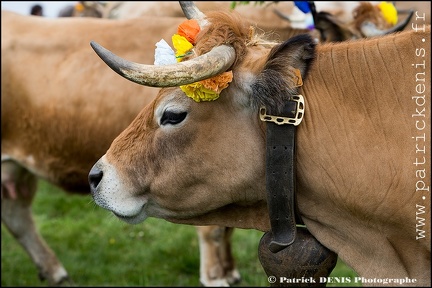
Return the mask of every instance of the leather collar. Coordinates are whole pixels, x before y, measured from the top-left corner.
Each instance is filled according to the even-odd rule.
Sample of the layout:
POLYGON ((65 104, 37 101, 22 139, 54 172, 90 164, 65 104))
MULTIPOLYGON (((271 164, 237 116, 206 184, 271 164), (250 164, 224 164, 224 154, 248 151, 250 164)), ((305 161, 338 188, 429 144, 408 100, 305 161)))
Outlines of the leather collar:
POLYGON ((285 248, 293 243, 296 236, 297 224, 304 224, 298 214, 298 209, 296 204, 295 187, 295 146, 296 126, 301 123, 304 113, 304 100, 302 95, 294 95, 284 104, 282 115, 278 116, 267 115, 265 107, 261 107, 260 114, 261 121, 266 121, 266 177, 267 199, 271 226, 272 236, 269 246, 270 251, 275 253, 285 248))

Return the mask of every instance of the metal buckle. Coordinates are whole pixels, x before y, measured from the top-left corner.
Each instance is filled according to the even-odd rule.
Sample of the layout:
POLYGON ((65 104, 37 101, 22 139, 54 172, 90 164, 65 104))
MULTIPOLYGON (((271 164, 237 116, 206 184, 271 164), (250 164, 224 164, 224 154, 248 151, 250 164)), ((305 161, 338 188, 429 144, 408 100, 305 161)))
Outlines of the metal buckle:
POLYGON ((297 126, 302 122, 304 114, 304 97, 301 95, 295 95, 291 96, 291 101, 297 102, 295 116, 294 118, 269 115, 266 114, 266 109, 263 105, 260 109, 260 119, 263 121, 271 122, 275 123, 279 125, 286 124, 291 124, 295 126, 297 126))

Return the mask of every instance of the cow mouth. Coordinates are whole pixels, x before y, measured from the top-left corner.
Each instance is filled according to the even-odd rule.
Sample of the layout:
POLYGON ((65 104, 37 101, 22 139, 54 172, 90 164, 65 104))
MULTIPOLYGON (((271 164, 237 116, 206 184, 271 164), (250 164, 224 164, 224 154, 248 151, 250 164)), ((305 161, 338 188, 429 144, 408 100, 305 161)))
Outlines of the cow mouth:
POLYGON ((113 211, 112 212, 116 217, 125 222, 129 224, 137 224, 142 222, 147 218, 145 214, 141 210, 138 214, 130 216, 127 216, 119 214, 113 211))
POLYGON ((114 215, 119 218, 123 220, 123 219, 126 220, 130 220, 135 218, 137 216, 133 215, 135 216, 127 216, 121 215, 115 212, 113 212, 114 215))

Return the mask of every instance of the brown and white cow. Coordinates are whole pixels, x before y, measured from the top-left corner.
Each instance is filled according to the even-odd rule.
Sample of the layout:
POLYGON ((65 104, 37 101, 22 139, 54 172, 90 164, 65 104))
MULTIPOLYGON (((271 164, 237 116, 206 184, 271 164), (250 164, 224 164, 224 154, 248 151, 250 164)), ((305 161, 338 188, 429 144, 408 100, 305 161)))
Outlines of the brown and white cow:
MULTIPOLYGON (((37 179, 42 178, 70 193, 90 194, 87 177, 88 171, 96 160, 106 151, 112 141, 133 119, 142 107, 154 99, 159 89, 143 87, 120 78, 108 71, 103 63, 97 59, 88 44, 95 37, 107 45, 115 47, 130 59, 150 64, 154 61, 155 43, 163 38, 168 40, 176 31, 183 18, 166 17, 162 20, 155 17, 114 21, 105 19, 73 18, 52 19, 20 15, 2 10, 2 97, 1 101, 2 161, 2 221, 27 252, 37 267, 41 278, 47 280, 50 285, 57 285, 68 278, 68 273, 49 246, 38 232, 33 220, 31 205, 36 192, 37 179), (116 91, 109 85, 96 85, 92 82, 102 76, 116 87, 116 91), (121 41, 116 41, 125 35, 136 35, 137 39, 126 37, 121 41), (82 59, 86 59, 86 67, 81 66, 82 59), (101 117, 94 118, 98 113, 101 117)), ((229 238, 233 232, 220 227, 197 227, 201 253, 200 282, 206 286, 226 286, 241 279, 231 254, 229 238)))
POLYGON ((430 25, 425 25, 422 14, 417 13, 415 29, 384 36, 332 44, 316 44, 308 35, 300 36, 270 47, 250 38, 249 25, 234 15, 214 12, 205 16, 192 9, 203 25, 193 52, 195 57, 163 69, 126 61, 93 42, 92 46, 98 54, 115 72, 132 81, 147 86, 164 87, 153 102, 145 107, 128 127, 115 139, 105 155, 95 163, 88 175, 95 203, 112 212, 120 219, 131 224, 139 223, 150 217, 162 218, 175 223, 198 225, 216 225, 270 231, 265 182, 266 124, 259 119, 260 109, 263 105, 277 116, 281 104, 294 94, 301 92, 305 98, 305 112, 303 121, 297 128, 297 196, 299 212, 309 231, 324 245, 333 251, 359 274, 364 286, 430 286, 430 136, 430 25), (178 87, 211 78, 225 71, 232 71, 233 79, 217 100, 196 102, 178 87), (298 69, 304 80, 302 88, 294 88, 298 69))

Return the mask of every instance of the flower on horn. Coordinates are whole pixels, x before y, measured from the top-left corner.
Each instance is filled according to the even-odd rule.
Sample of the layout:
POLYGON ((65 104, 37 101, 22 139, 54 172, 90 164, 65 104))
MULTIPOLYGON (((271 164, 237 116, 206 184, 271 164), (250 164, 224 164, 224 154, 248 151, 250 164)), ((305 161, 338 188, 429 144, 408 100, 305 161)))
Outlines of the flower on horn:
POLYGON ((155 65, 168 65, 177 63, 177 62, 174 51, 173 50, 165 40, 161 39, 160 41, 156 43, 155 56, 154 66, 155 65))
POLYGON ((233 76, 232 71, 228 71, 220 74, 211 78, 199 81, 191 84, 179 86, 185 94, 192 99, 197 102, 204 101, 213 101, 219 98, 219 94, 220 94, 222 90, 226 88, 232 80, 233 76))
POLYGON ((181 62, 183 57, 184 57, 191 54, 190 51, 193 47, 193 46, 185 37, 178 34, 172 35, 172 39, 173 45, 176 50, 175 58, 176 57, 178 62, 181 62))
POLYGON ((397 24, 398 20, 398 17, 397 10, 394 5, 390 2, 382 2, 377 5, 379 7, 384 18, 389 24, 393 25, 393 26, 397 24))
MULTIPOLYGON (((182 61, 184 57, 190 55, 196 42, 196 37, 201 30, 197 21, 193 19, 182 22, 178 27, 177 34, 172 35, 172 42, 176 51, 175 53, 167 43, 163 40, 156 43, 155 60, 155 65, 167 65, 182 61)), ((233 76, 232 71, 225 72, 211 78, 185 85, 179 86, 185 94, 196 102, 205 101, 212 101, 218 99, 221 91, 227 87, 232 80, 233 76)))
POLYGON ((199 25, 197 21, 193 19, 189 20, 187 20, 178 26, 178 34, 186 38, 188 42, 189 42, 193 45, 195 45, 196 37, 200 30, 200 29, 199 25))
POLYGON ((178 62, 181 62, 183 57, 191 54, 190 51, 194 47, 196 39, 197 34, 199 33, 200 29, 198 22, 194 19, 190 19, 183 22, 178 26, 177 33, 172 36, 173 45, 176 50, 176 57, 178 62))
MULTIPOLYGON (((179 86, 185 94, 196 102, 205 101, 213 101, 219 98, 219 95, 223 89, 225 89, 232 80, 233 76, 232 71, 225 72, 211 78, 186 85, 179 86)), ((187 20, 178 26, 178 35, 173 35, 173 44, 177 51, 176 56, 179 62, 182 61, 183 56, 189 55, 190 51, 196 43, 196 37, 200 30, 199 24, 196 20, 193 19, 187 20), (186 44, 185 39, 190 45, 186 44)))

